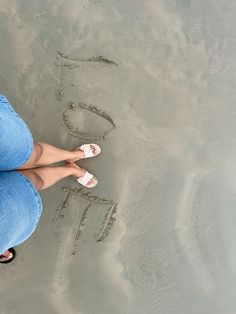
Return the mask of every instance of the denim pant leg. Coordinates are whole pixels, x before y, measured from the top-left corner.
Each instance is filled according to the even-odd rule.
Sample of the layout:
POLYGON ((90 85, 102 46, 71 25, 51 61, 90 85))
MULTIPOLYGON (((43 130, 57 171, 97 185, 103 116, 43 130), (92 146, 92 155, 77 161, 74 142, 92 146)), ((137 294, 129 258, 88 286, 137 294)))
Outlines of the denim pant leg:
POLYGON ((10 104, 5 96, 0 95, 0 171, 5 171, 14 170, 23 166, 27 162, 31 155, 33 150, 33 139, 30 131, 28 127, 24 121, 14 110, 10 104))

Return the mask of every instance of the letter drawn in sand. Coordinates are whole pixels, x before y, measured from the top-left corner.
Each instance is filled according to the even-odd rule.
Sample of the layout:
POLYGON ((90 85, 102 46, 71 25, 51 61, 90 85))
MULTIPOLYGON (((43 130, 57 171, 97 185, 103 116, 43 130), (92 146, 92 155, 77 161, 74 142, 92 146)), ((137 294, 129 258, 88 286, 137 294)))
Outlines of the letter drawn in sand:
POLYGON ((56 233, 56 227, 59 227, 58 222, 60 218, 64 218, 64 215, 63 210, 67 207, 69 200, 71 197, 71 191, 69 190, 65 192, 67 193, 66 194, 61 204, 57 207, 55 215, 53 219, 53 232, 56 233))
POLYGON ((105 216, 105 218, 103 222, 102 226, 97 236, 96 241, 98 242, 102 242, 107 236, 113 225, 115 221, 115 219, 113 216, 117 209, 117 205, 115 202, 109 209, 105 216))
POLYGON ((101 242, 107 237, 115 221, 114 215, 116 211, 117 205, 114 201, 105 199, 106 198, 100 198, 86 191, 81 188, 71 187, 65 187, 64 190, 66 193, 66 195, 62 202, 58 207, 55 214, 53 221, 53 230, 56 234, 56 227, 59 227, 60 219, 66 216, 66 212, 69 211, 68 204, 72 198, 76 199, 81 206, 82 200, 85 201, 85 205, 80 207, 79 214, 73 220, 73 225, 69 227, 74 229, 73 234, 73 238, 71 238, 72 250, 72 254, 75 255, 77 251, 78 242, 85 233, 84 239, 86 236, 88 241, 92 241, 101 242))
POLYGON ((68 106, 62 114, 62 122, 68 133, 83 140, 90 141, 94 141, 104 139, 109 132, 116 127, 115 123, 109 115, 104 111, 93 105, 88 105, 81 103, 75 104, 71 101, 68 106))
POLYGON ((90 58, 78 58, 67 56, 63 54, 59 51, 57 54, 57 61, 56 65, 58 68, 56 86, 56 97, 58 101, 62 101, 64 94, 64 85, 63 81, 64 81, 65 72, 66 68, 70 68, 68 69, 79 67, 80 63, 100 63, 109 65, 118 66, 118 64, 117 63, 102 56, 94 56, 90 58))

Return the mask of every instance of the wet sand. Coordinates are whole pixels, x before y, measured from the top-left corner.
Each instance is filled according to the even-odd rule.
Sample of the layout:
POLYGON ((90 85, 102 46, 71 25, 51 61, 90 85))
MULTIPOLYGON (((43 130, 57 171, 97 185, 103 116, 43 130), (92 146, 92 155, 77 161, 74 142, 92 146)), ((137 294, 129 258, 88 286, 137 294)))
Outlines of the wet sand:
POLYGON ((50 313, 69 314, 145 314, 234 314, 236 310, 235 288, 236 186, 236 136, 236 91, 235 87, 236 69, 235 3, 231 0, 213 1, 128 0, 112 1, 93 0, 65 1, 0 1, 0 92, 6 95, 31 128, 35 141, 44 141, 70 150, 85 142, 96 142, 103 148, 102 154, 96 158, 79 162, 99 179, 99 186, 88 191, 69 178, 42 192, 44 211, 37 230, 29 240, 16 248, 18 255, 14 263, 0 267, 1 284, 0 293, 0 314, 50 313))

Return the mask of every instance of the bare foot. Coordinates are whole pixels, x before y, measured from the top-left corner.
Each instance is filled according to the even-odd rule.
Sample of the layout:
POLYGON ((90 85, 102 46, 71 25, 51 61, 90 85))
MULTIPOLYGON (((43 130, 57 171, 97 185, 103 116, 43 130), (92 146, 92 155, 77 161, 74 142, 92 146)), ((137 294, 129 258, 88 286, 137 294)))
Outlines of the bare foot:
POLYGON ((13 256, 13 254, 8 250, 6 251, 5 252, 1 254, 0 262, 6 261, 12 258, 13 256))
MULTIPOLYGON (((67 160, 67 162, 72 163, 81 159, 85 158, 85 155, 83 150, 79 149, 76 149, 72 151, 72 153, 74 156, 70 159, 67 160)), ((96 151, 96 150, 95 146, 92 144, 90 144, 90 147, 93 153, 94 155, 96 151)))
MULTIPOLYGON (((86 170, 84 169, 79 167, 79 166, 74 163, 69 163, 65 166, 70 167, 71 167, 75 170, 74 174, 72 174, 75 178, 79 178, 83 177, 86 172, 86 170)), ((86 185, 89 186, 95 183, 96 183, 96 179, 92 178, 93 179, 90 179, 86 185)))

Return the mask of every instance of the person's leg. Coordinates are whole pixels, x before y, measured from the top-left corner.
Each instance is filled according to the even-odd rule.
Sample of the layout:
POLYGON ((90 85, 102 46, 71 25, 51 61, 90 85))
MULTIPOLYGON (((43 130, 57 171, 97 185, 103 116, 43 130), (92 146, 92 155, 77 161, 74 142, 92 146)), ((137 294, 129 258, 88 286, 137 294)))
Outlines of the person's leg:
MULTIPOLYGON (((31 169, 25 169, 17 170, 25 176, 31 181, 38 191, 41 190, 46 189, 60 180, 66 177, 71 175, 75 177, 79 177, 84 175, 86 171, 83 169, 72 163, 68 163, 66 166, 62 167, 51 167, 53 166, 42 167, 31 169)), ((12 253, 8 250, 1 254, 0 262, 6 261, 12 258, 13 257, 12 253)), ((93 178, 86 184, 89 185, 94 183, 94 179, 93 178)))
MULTIPOLYGON (((72 163, 70 163, 63 167, 51 167, 53 166, 42 167, 31 169, 25 169, 17 170, 25 176, 31 181, 38 191, 41 190, 46 189, 60 180, 66 177, 71 175, 75 177, 79 177, 84 175, 85 174, 85 170, 80 168, 72 163)), ((12 258, 12 253, 8 250, 1 254, 0 262, 6 261, 12 258)), ((88 185, 93 183, 93 179, 91 179, 88 183, 88 185)))
MULTIPOLYGON (((68 176, 80 177, 84 175, 85 174, 85 170, 81 168, 80 168, 76 165, 75 167, 72 163, 62 167, 54 167, 52 166, 42 167, 31 169, 25 169, 17 170, 21 173, 30 179, 38 191, 45 189, 49 187, 64 178, 68 176)), ((93 179, 91 179, 88 183, 88 185, 94 183, 93 179)))
MULTIPOLYGON (((66 160, 67 161, 73 162, 82 158, 84 158, 84 151, 80 150, 69 151, 61 149, 49 144, 45 143, 36 143, 35 145, 34 143, 34 148, 31 156, 27 163, 22 166, 16 170, 23 169, 31 169, 33 168, 51 164, 54 163, 66 160)), ((92 151, 96 151, 92 144, 91 147, 92 151)))

